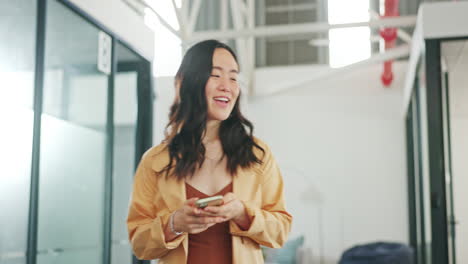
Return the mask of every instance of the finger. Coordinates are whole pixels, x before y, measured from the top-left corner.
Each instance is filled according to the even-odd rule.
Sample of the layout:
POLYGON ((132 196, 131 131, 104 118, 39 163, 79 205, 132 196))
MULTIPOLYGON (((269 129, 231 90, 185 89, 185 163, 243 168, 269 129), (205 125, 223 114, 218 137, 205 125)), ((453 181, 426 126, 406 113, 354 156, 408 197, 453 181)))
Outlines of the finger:
POLYGON ((216 223, 216 219, 213 217, 192 216, 191 217, 190 215, 187 219, 187 223, 190 225, 205 225, 213 223, 216 223))
POLYGON ((233 200, 220 206, 212 206, 205 208, 205 211, 219 215, 223 215, 227 212, 231 210, 232 210, 233 205, 235 200, 233 200))
POLYGON ((205 225, 213 223, 215 223, 217 222, 217 218, 215 217, 195 217, 194 222, 194 223, 198 224, 205 225))
POLYGON ((195 202, 199 199, 198 197, 194 197, 192 198, 191 198, 187 200, 186 200, 184 204, 187 205, 191 206, 195 206, 195 202))
POLYGON ((207 227, 208 228, 218 223, 210 223, 212 224, 208 224, 207 227))
POLYGON ((224 207, 224 205, 222 206, 209 206, 203 209, 203 211, 209 214, 214 215, 218 215, 221 211, 222 207, 224 207))
POLYGON ((206 224, 192 224, 188 226, 190 230, 198 230, 205 229, 209 226, 206 224))
POLYGON ((225 222, 229 220, 229 218, 225 217, 217 217, 217 223, 220 223, 225 222))
POLYGON ((231 201, 236 199, 236 195, 234 193, 230 192, 228 193, 226 193, 223 197, 224 204, 225 204, 231 201))
POLYGON ((216 216, 221 217, 222 217, 226 220, 227 218, 228 220, 231 219, 235 213, 235 205, 234 200, 227 204, 213 208, 209 208, 209 212, 216 214, 216 216))
POLYGON ((202 232, 206 230, 212 226, 210 225, 211 226, 206 225, 208 226, 200 226, 196 228, 191 229, 189 232, 191 234, 197 234, 202 232))
POLYGON ((193 226, 195 227, 191 227, 188 231, 189 234, 197 234, 202 232, 206 230, 206 228, 202 228, 198 226, 193 226))
POLYGON ((199 216, 208 216, 208 217, 212 216, 216 216, 218 214, 208 211, 205 210, 205 209, 201 209, 203 210, 200 210, 200 212, 199 216))
POLYGON ((217 217, 215 222, 206 224, 194 224, 190 225, 190 230, 194 230, 192 231, 198 230, 198 232, 201 232, 219 223, 225 222, 226 220, 226 219, 219 217, 217 217))
POLYGON ((185 213, 190 216, 200 216, 202 212, 202 210, 196 207, 191 207, 193 206, 186 205, 185 207, 184 205, 185 211, 185 213))
POLYGON ((190 225, 203 225, 205 224, 203 220, 202 221, 203 217, 197 216, 189 216, 187 219, 187 224, 190 225))
POLYGON ((204 224, 194 224, 192 225, 193 229, 206 229, 218 223, 216 222, 212 223, 204 224))

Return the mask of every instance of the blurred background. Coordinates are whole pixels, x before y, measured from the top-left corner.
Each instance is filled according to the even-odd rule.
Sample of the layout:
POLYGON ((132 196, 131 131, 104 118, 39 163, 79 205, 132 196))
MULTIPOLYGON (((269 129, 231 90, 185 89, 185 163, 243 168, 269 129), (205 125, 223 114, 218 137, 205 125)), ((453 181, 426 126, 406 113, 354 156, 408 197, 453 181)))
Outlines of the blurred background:
MULTIPOLYGON (((291 255, 290 263, 338 263, 344 252, 354 246, 378 242, 399 243, 412 251, 413 263, 468 263, 468 212, 466 188, 468 184, 468 76, 468 1, 378 0, 99 0, 0 0, 0 162, 3 172, 0 176, 0 264, 94 263, 113 264, 148 263, 132 257, 125 224, 135 167, 145 150, 161 142, 174 96, 174 77, 185 51, 196 42, 207 39, 218 39, 230 45, 238 53, 241 71, 242 110, 255 126, 254 134, 270 145, 283 174, 287 207, 294 217, 289 247, 274 254, 291 255)), ((278 263, 266 250, 266 262, 278 263)))

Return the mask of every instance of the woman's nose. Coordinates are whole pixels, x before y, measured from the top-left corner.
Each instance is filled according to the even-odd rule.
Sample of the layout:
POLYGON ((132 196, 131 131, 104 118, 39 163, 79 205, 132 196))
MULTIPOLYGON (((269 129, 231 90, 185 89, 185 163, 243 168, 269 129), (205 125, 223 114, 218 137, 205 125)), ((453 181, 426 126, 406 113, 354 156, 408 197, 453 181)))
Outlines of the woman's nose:
POLYGON ((229 78, 223 78, 221 82, 220 89, 220 90, 225 91, 230 91, 231 89, 230 85, 232 85, 229 82, 229 78))

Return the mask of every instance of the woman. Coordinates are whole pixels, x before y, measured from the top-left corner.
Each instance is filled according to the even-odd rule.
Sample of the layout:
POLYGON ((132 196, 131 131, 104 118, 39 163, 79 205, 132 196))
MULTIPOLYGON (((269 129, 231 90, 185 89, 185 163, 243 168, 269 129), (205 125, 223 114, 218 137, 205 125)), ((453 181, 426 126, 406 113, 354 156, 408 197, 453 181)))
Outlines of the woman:
POLYGON ((239 103, 240 89, 238 79, 239 67, 235 53, 226 45, 214 40, 199 42, 188 50, 176 75, 176 85, 177 95, 171 111, 164 142, 146 152, 139 165, 135 176, 131 203, 127 222, 130 240, 135 254, 140 259, 160 259, 160 263, 263 263, 260 245, 276 248, 283 246, 289 232, 292 218, 286 211, 283 198, 283 181, 279 170, 267 145, 252 135, 253 126, 240 112, 239 103), (223 195, 223 204, 202 209, 195 207, 196 200, 215 195, 223 195))

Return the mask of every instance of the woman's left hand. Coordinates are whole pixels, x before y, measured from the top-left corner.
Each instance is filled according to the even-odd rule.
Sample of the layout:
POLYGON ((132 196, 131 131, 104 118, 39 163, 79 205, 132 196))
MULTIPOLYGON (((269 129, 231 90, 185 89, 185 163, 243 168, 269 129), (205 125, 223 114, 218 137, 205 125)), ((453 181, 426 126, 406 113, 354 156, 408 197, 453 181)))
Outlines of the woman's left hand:
POLYGON ((223 200, 223 205, 219 206, 209 206, 203 209, 203 211, 212 216, 222 217, 224 221, 233 220, 240 227, 245 230, 250 226, 250 220, 246 212, 243 202, 238 199, 234 193, 231 192, 224 195, 223 200))

